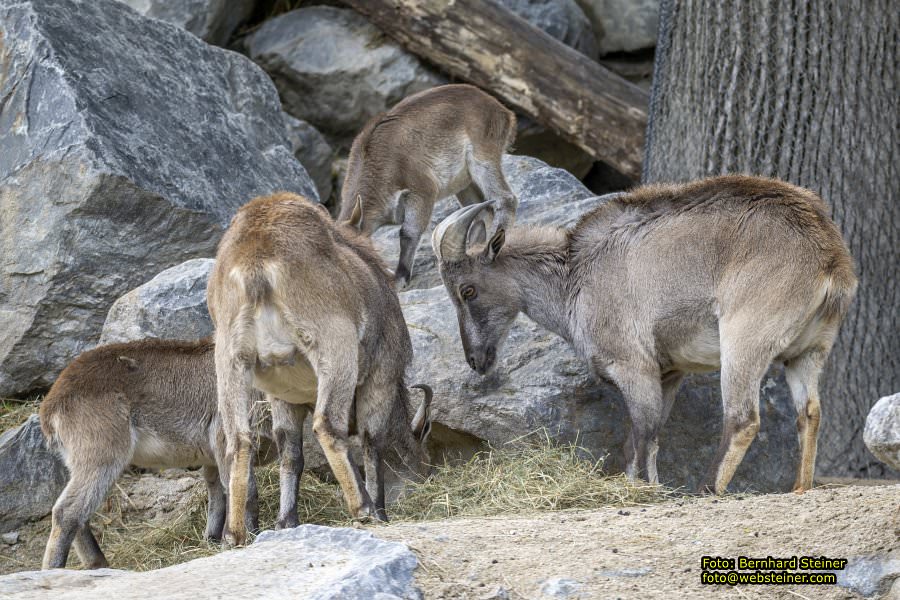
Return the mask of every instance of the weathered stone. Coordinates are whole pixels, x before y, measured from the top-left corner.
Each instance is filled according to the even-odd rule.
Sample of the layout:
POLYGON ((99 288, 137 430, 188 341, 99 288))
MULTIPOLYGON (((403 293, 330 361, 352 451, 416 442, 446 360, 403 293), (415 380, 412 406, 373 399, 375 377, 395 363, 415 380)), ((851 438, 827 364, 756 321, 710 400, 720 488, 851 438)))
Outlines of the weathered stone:
POLYGON ((297 528, 273 532, 263 532, 251 546, 154 571, 134 572, 105 569, 90 571, 57 570, 24 572, 0 577, 0 597, 15 597, 22 600, 44 599, 69 600, 104 598, 128 598, 132 599, 181 598, 204 599, 220 598, 225 591, 229 597, 330 599, 361 600, 413 600, 423 597, 413 581, 418 562, 414 554, 404 544, 379 540, 369 532, 348 528, 333 528, 311 525, 303 525, 297 528))
POLYGON ((44 517, 51 511, 52 506, 68 479, 67 470, 57 455, 47 449, 40 427, 38 416, 33 414, 25 423, 0 435, 0 532, 12 531, 28 520, 44 517))
POLYGON ((598 51, 595 34, 591 23, 582 9, 575 0, 499 0, 499 4, 505 7, 549 35, 593 59, 597 58, 598 51))
POLYGON ((291 11, 266 22, 245 40, 249 55, 269 73, 279 90, 285 110, 294 116, 309 122, 322 132, 348 144, 370 118, 392 106, 408 95, 443 83, 443 78, 423 65, 415 56, 402 49, 355 11, 327 6, 312 6, 291 11))
POLYGON ((334 156, 334 150, 321 133, 310 124, 285 113, 284 116, 289 138, 294 155, 303 165, 314 182, 322 202, 327 203, 332 193, 333 184, 332 163, 334 156))
POLYGON ((238 26, 251 16, 256 4, 255 0, 118 0, 128 5, 143 16, 159 19, 185 29, 206 42, 220 46, 225 46, 238 26))
POLYGON ((147 338, 176 339, 198 339, 212 334, 213 328, 206 301, 206 289, 208 278, 214 264, 214 259, 194 259, 161 272, 146 283, 130 291, 115 302, 107 315, 100 339, 101 344, 124 342, 147 338))
POLYGON ((866 446, 873 455, 893 469, 900 470, 900 392, 880 399, 871 409, 867 417, 863 435, 866 446))
POLYGON ((0 541, 7 545, 14 545, 18 543, 19 539, 19 531, 14 531, 0 535, 0 541))
POLYGON ((576 580, 565 578, 552 578, 545 581, 541 588, 541 593, 542 597, 551 598, 569 598, 578 595, 579 590, 584 586, 576 580))
POLYGON ((888 599, 898 598, 888 590, 892 587, 897 588, 896 582, 900 582, 900 558, 894 558, 890 556, 870 556, 851 559, 843 570, 833 572, 836 576, 838 585, 853 591, 866 598, 881 597, 888 599))
POLYGON ((655 47, 658 24, 659 0, 576 0, 592 23, 601 56, 613 52, 629 52, 641 49, 655 47))
POLYGON ((563 169, 580 179, 586 176, 594 164, 595 159, 576 145, 562 138, 555 132, 540 125, 527 117, 519 116, 517 120, 517 133, 511 151, 517 155, 533 157, 553 167, 563 169))
POLYGON ((284 188, 317 198, 315 187, 291 153, 275 89, 262 71, 241 55, 210 46, 185 31, 139 15, 115 0, 25 0, 0 5, 0 140, 0 237, 4 242, 0 281, 0 395, 14 395, 48 387, 61 368, 73 357, 96 342, 110 303, 153 273, 193 257, 213 255, 217 240, 238 207, 254 196, 284 188))

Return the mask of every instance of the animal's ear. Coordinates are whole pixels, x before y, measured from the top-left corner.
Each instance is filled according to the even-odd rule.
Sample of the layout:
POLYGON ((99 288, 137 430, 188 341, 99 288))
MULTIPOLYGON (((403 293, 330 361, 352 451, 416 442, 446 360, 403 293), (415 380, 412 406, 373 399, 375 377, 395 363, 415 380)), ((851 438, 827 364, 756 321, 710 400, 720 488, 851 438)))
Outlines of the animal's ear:
POLYGON ((328 209, 324 204, 320 203, 313 203, 315 207, 322 211, 331 219, 331 215, 328 209))
POLYGON ((487 258, 488 260, 493 261, 502 248, 505 242, 505 229, 499 228, 488 242, 483 252, 483 256, 487 258))
POLYGON ((363 223, 363 210, 361 194, 357 193, 353 210, 347 222, 350 226, 362 231, 363 223))
POLYGON ((466 248, 470 247, 474 245, 482 244, 486 241, 487 231, 485 221, 481 219, 476 219, 471 224, 468 230, 466 248))
POLYGON ((425 396, 416 413, 411 424, 412 431, 420 443, 424 443, 431 431, 431 421, 430 406, 433 395, 432 389, 428 386, 424 384, 417 384, 410 387, 415 388, 422 389, 425 394, 425 396))

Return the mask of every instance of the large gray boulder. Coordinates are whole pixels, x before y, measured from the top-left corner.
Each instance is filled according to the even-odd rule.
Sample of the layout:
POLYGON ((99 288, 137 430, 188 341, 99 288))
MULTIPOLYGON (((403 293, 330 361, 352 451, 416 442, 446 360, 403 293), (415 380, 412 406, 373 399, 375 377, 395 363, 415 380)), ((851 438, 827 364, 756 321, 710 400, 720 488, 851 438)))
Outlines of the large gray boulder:
POLYGON ((125 342, 147 338, 174 339, 198 339, 213 334, 213 325, 207 308, 206 291, 208 279, 215 262, 214 259, 193 259, 161 272, 146 283, 130 291, 115 301, 106 317, 100 340, 101 344, 125 342))
POLYGON ((246 39, 248 54, 269 73, 279 90, 285 110, 292 115, 310 123, 322 132, 348 143, 371 117, 391 107, 406 96, 444 82, 443 78, 425 66, 413 55, 402 49, 356 11, 328 6, 312 6, 291 11, 266 22, 246 39))
POLYGON ((596 59, 598 52, 595 33, 590 21, 575 0, 499 0, 499 3, 547 34, 584 54, 592 59, 596 59))
POLYGON ((867 417, 863 435, 865 444, 871 453, 891 468, 900 471, 900 392, 880 399, 871 409, 867 417))
POLYGON ((175 25, 188 31, 206 42, 219 46, 225 46, 238 26, 251 16, 256 4, 256 0, 118 0, 128 5, 143 16, 159 19, 175 25))
POLYGON ((282 188, 317 198, 315 187, 290 151, 276 91, 264 73, 245 57, 209 45, 179 28, 141 16, 114 0, 27 0, 0 4, 0 99, 0 238, 5 242, 0 270, 0 395, 14 395, 48 387, 61 368, 73 357, 96 342, 108 308, 121 294, 146 280, 146 276, 190 258, 215 254, 215 245, 236 209, 250 198, 282 188))
POLYGON ((28 520, 41 518, 49 514, 55 501, 68 479, 67 471, 60 458, 46 447, 37 415, 32 415, 25 423, 0 435, 0 533, 12 531, 28 520))
POLYGON ((23 572, 0 577, 0 597, 15 597, 21 600, 70 600, 104 598, 148 599, 173 598, 210 599, 228 597, 323 600, 339 598, 347 600, 415 600, 423 597, 413 581, 418 562, 412 551, 404 544, 379 540, 369 532, 355 529, 304 525, 297 528, 273 532, 264 532, 248 547, 149 572, 132 572, 109 569, 86 571, 59 570, 23 572))
POLYGON ((332 193, 333 185, 332 164, 334 157, 334 150, 321 133, 315 127, 284 112, 285 124, 288 132, 288 136, 294 156, 303 164, 316 186, 321 202, 327 203, 332 193))
POLYGON ((592 23, 597 39, 600 56, 615 52, 630 52, 646 48, 653 48, 656 44, 660 0, 576 0, 592 23))

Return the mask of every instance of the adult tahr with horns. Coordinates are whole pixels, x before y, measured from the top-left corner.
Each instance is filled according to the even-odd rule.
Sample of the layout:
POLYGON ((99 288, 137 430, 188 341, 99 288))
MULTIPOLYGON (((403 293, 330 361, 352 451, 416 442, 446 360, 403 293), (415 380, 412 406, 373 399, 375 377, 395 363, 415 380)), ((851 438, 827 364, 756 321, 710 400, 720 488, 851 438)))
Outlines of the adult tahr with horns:
POLYGON ((342 189, 340 218, 368 235, 384 225, 400 224, 400 256, 394 277, 405 286, 411 277, 414 257, 421 235, 428 228, 435 202, 455 194, 462 207, 486 200, 494 203, 499 227, 510 228, 514 222, 517 202, 504 177, 501 168, 502 155, 515 138, 516 116, 491 96, 470 85, 446 85, 429 89, 406 98, 390 110, 373 118, 354 140, 349 157, 347 175, 342 189))
POLYGON ((492 368, 512 322, 520 312, 567 340, 595 374, 614 380, 625 398, 632 426, 625 445, 627 475, 657 481, 657 434, 667 419, 684 373, 721 370, 725 429, 704 487, 722 494, 759 429, 759 384, 770 362, 782 361, 796 408, 801 457, 794 489, 805 490, 812 486, 820 412, 818 380, 857 285, 849 252, 823 201, 810 191, 777 180, 743 176, 723 176, 680 185, 646 186, 611 198, 587 214, 572 229, 520 227, 507 232, 499 228, 482 247, 472 248, 470 240, 489 227, 491 205, 483 204, 462 208, 436 227, 432 238, 443 281, 457 311, 462 342, 469 366, 481 374, 492 368))

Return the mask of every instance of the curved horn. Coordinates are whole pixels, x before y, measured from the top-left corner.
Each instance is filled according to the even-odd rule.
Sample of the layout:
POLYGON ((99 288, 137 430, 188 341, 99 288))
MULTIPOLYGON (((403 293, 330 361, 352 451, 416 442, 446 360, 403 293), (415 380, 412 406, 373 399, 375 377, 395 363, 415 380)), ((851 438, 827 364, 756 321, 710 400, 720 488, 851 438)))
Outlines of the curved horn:
POLYGON ((469 229, 478 217, 482 220, 486 230, 490 230, 490 222, 493 218, 493 205, 489 200, 481 203, 468 206, 460 209, 453 213, 440 223, 435 229, 432 236, 432 244, 434 252, 439 261, 450 261, 463 259, 466 255, 466 247, 469 229))
POLYGON ((411 428, 417 435, 421 435, 428 420, 428 415, 430 408, 430 404, 433 397, 433 391, 431 387, 425 384, 416 384, 409 387, 423 390, 425 396, 414 417, 411 424, 411 428))

